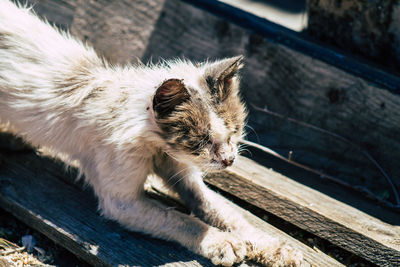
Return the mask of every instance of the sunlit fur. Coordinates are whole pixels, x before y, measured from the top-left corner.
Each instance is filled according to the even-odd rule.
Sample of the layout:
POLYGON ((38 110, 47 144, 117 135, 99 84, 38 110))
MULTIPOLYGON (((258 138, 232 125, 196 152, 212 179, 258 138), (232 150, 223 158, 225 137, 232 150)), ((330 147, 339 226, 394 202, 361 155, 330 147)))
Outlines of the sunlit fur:
POLYGON ((241 261, 247 256, 269 265, 295 265, 300 263, 301 255, 278 240, 253 228, 224 198, 207 188, 202 179, 203 171, 222 169, 230 165, 237 152, 237 144, 242 135, 246 113, 238 95, 238 73, 243 60, 239 57, 196 65, 182 60, 167 61, 156 65, 112 66, 97 56, 93 49, 83 44, 66 33, 60 32, 38 18, 29 9, 18 7, 6 0, 0 0, 0 121, 11 124, 15 132, 34 145, 50 147, 53 151, 67 155, 66 160, 79 162, 80 170, 88 184, 92 186, 99 201, 99 207, 103 215, 120 223, 131 230, 143 232, 157 237, 178 242, 189 249, 210 259, 213 263, 228 266, 241 261), (145 197, 143 193, 143 185, 149 174, 156 174, 180 195, 195 216, 183 214, 145 197))

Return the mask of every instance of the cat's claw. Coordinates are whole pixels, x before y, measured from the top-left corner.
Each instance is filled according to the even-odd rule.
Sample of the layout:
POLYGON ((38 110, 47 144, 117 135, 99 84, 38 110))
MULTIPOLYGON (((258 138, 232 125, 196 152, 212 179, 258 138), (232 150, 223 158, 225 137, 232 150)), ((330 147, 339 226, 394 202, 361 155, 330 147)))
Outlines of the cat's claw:
POLYGON ((234 234, 220 231, 216 229, 211 228, 207 233, 203 239, 200 245, 201 254, 210 259, 214 265, 231 266, 236 263, 242 262, 247 253, 246 244, 239 237, 234 234))

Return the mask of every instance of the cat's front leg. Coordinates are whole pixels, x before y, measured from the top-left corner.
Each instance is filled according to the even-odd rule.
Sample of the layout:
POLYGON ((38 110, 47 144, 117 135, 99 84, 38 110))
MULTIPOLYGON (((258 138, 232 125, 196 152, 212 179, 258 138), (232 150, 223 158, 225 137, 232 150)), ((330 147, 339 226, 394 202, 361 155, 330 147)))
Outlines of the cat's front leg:
POLYGON ((128 201, 115 198, 107 198, 100 201, 103 214, 107 217, 117 221, 129 229, 149 234, 154 237, 177 242, 196 253, 208 258, 216 265, 230 266, 243 260, 246 255, 246 244, 233 234, 221 231, 204 223, 196 217, 190 216, 168 208, 153 200, 143 197, 137 199, 128 201))
POLYGON ((230 232, 234 230, 246 229, 249 225, 247 221, 238 213, 233 209, 228 200, 210 189, 204 184, 202 176, 203 174, 198 168, 180 163, 165 154, 163 154, 155 159, 154 171, 159 176, 175 191, 176 191, 191 211, 195 215, 202 220, 207 223, 224 231, 230 232))
POLYGON ((268 266, 300 266, 302 262, 302 254, 291 247, 281 240, 255 228, 237 211, 231 205, 228 200, 208 188, 204 183, 202 179, 202 173, 196 169, 183 165, 164 155, 158 159, 158 167, 155 168, 157 174, 161 176, 180 196, 193 213, 198 217, 209 224, 238 236, 245 242, 247 251, 247 258, 254 260, 268 266))

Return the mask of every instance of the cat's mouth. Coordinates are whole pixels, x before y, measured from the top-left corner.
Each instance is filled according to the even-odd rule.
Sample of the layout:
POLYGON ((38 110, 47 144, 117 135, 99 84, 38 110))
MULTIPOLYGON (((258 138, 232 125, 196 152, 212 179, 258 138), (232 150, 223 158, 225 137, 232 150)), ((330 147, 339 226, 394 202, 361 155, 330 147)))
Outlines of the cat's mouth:
POLYGON ((227 165, 228 164, 224 164, 224 162, 213 159, 212 158, 210 166, 212 170, 213 170, 217 171, 226 169, 229 166, 233 164, 227 165))

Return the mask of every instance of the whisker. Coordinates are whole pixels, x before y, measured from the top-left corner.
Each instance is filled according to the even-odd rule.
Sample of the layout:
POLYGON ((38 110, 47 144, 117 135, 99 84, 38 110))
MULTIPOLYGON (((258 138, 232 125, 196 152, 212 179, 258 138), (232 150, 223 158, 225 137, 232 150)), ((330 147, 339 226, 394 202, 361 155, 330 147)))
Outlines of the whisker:
POLYGON ((205 137, 195 144, 196 145, 200 145, 198 146, 200 147, 193 151, 194 152, 198 152, 203 149, 206 144, 207 143, 205 143, 208 138, 209 140, 209 136, 205 136, 205 137))
POLYGON ((244 148, 239 150, 238 149, 238 154, 241 154, 242 152, 246 152, 250 154, 251 157, 253 157, 252 152, 248 149, 244 148))
POLYGON ((170 185, 173 187, 185 178, 187 176, 182 176, 181 178, 177 180, 174 184, 170 185))
POLYGON ((174 156, 168 151, 164 151, 168 156, 179 162, 178 158, 174 156))
POLYGON ((255 135, 258 143, 260 143, 260 140, 258 135, 253 127, 249 125, 245 124, 245 127, 249 128, 255 135))
MULTIPOLYGON (((189 169, 189 167, 185 167, 187 168, 184 168, 177 172, 167 179, 167 183, 168 183, 177 176, 183 172, 189 169)), ((177 184, 177 182, 173 184, 173 186, 177 184)), ((179 182, 181 179, 178 179, 179 182)))

